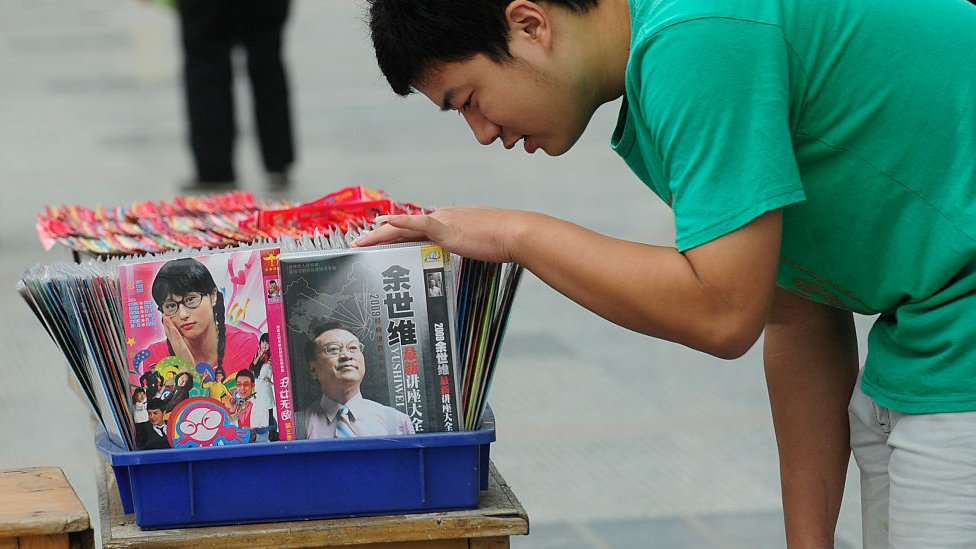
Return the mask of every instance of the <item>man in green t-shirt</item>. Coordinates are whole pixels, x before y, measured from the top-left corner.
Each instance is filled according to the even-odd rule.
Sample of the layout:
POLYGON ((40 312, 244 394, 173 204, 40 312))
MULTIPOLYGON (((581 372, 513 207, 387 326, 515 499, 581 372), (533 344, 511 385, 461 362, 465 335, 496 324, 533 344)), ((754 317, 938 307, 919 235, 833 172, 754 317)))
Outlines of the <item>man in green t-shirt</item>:
POLYGON ((673 208, 676 226, 675 248, 620 241, 538 213, 487 208, 446 208, 426 216, 389 216, 386 225, 358 239, 357 245, 427 237, 462 255, 493 261, 517 261, 566 296, 619 325, 729 359, 745 353, 765 329, 764 359, 779 451, 788 542, 794 546, 831 546, 851 447, 861 469, 865 547, 976 547, 976 287, 976 9, 963 0, 826 0, 822 1, 614 0, 370 0, 370 25, 378 63, 396 94, 419 91, 444 110, 456 110, 465 118, 479 142, 559 155, 571 149, 598 106, 624 96, 611 144, 638 177, 673 208), (852 312, 880 315, 869 335, 869 351, 860 379, 852 312))

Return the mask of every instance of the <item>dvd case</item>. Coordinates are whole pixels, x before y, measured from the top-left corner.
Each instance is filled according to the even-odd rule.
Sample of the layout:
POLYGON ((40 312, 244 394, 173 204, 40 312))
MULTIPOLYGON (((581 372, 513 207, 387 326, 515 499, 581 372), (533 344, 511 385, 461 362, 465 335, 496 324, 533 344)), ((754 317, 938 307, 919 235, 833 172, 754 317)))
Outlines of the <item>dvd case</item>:
POLYGON ((389 435, 461 430, 454 330, 453 267, 450 257, 437 245, 423 243, 365 248, 283 253, 280 258, 288 365, 291 375, 298 438, 389 435))
POLYGON ((137 449, 201 446, 287 439, 287 433, 282 437, 279 423, 288 423, 290 415, 287 399, 276 398, 282 386, 287 387, 287 374, 279 366, 282 313, 277 267, 278 248, 246 248, 119 264, 119 278, 137 449))
POLYGON ((360 231, 332 230, 295 239, 286 237, 233 248, 176 251, 153 257, 113 258, 35 266, 24 271, 17 289, 62 353, 111 441, 128 449, 206 446, 351 435, 365 436, 479 429, 500 347, 522 268, 514 264, 495 264, 453 256, 430 242, 350 249, 349 243, 360 231), (328 390, 326 373, 347 381, 343 396, 328 390))

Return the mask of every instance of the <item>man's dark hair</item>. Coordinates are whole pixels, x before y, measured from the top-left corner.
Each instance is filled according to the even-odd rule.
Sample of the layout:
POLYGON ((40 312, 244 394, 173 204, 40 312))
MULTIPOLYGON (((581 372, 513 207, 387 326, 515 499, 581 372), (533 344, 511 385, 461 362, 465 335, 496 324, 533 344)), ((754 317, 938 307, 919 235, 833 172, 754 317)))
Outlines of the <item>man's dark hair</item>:
POLYGON ((326 319, 320 321, 313 325, 313 328, 309 331, 304 348, 304 356, 307 363, 309 364, 315 360, 315 356, 318 351, 315 346, 315 339, 322 334, 328 331, 338 329, 353 333, 347 326, 335 321, 326 319))
POLYGON ((164 408, 164 404, 162 399, 157 397, 149 400, 147 404, 147 411, 152 410, 158 410, 162 411, 164 408))
MULTIPOLYGON (((508 48, 508 28, 504 11, 512 0, 368 0, 368 18, 375 54, 379 67, 395 93, 405 96, 413 92, 412 87, 427 69, 440 63, 465 61, 481 53, 496 62, 511 60, 511 54, 508 48)), ((577 13, 584 13, 597 5, 598 0, 542 0, 547 5, 557 5, 577 13)))
POLYGON ((245 377, 250 379, 252 383, 255 381, 255 377, 253 373, 248 369, 244 368, 237 372, 235 379, 235 381, 241 377, 245 377))

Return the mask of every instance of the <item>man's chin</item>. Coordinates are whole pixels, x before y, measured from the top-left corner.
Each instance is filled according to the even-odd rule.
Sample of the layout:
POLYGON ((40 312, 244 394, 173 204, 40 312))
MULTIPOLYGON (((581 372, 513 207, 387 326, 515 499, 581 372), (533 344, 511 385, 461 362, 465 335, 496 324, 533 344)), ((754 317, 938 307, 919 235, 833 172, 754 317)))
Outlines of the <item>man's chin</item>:
POLYGON ((347 383, 355 383, 360 381, 363 377, 359 370, 353 369, 349 369, 347 370, 339 370, 336 374, 336 378, 341 381, 347 383))
POLYGON ((570 141, 563 143, 554 143, 550 142, 545 144, 540 144, 535 152, 541 151, 545 152, 547 156, 557 157, 567 153, 576 144, 580 137, 580 135, 576 135, 570 141))

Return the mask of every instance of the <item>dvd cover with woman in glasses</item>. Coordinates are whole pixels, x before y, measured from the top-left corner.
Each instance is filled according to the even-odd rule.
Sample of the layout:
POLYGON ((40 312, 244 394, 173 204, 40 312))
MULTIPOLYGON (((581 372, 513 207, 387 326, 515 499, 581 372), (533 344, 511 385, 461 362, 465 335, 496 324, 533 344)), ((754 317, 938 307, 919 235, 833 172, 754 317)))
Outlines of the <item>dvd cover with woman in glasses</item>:
POLYGON ((277 402, 278 384, 287 384, 287 372, 280 372, 280 340, 274 335, 281 332, 281 299, 277 287, 277 248, 249 248, 120 264, 119 273, 131 392, 144 394, 149 420, 136 424, 137 448, 142 448, 161 431, 165 431, 170 447, 186 447, 270 441, 290 438, 279 432, 279 424, 290 417, 284 402, 277 402))

